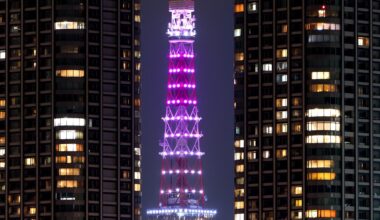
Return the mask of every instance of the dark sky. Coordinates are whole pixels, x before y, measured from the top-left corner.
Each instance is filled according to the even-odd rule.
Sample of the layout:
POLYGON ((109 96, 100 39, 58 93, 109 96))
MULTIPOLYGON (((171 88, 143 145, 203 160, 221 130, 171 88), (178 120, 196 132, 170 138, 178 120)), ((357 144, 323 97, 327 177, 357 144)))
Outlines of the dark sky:
MULTIPOLYGON (((196 0, 197 34, 195 49, 197 57, 196 65, 197 87, 200 115, 203 119, 199 125, 205 137, 201 140, 201 149, 207 153, 203 158, 205 190, 208 198, 207 207, 218 209, 217 220, 226 220, 233 219, 233 174, 234 170, 233 163, 233 0, 196 0)), ((161 163, 158 153, 161 149, 158 144, 164 132, 164 125, 160 118, 165 115, 165 102, 166 98, 168 39, 166 35, 167 24, 169 20, 168 4, 166 0, 142 0, 142 103, 142 131, 143 157, 142 161, 143 177, 143 213, 148 208, 157 208, 160 179, 160 169, 161 163)))

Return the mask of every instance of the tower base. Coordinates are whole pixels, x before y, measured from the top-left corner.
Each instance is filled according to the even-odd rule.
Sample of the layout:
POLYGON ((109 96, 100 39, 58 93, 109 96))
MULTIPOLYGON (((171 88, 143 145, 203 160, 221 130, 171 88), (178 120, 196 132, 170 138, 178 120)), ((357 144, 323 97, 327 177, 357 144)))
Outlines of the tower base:
POLYGON ((182 208, 175 209, 164 208, 160 209, 151 209, 147 211, 148 219, 151 220, 209 220, 214 219, 215 215, 217 214, 217 210, 199 209, 186 209, 188 208, 180 209, 182 208))

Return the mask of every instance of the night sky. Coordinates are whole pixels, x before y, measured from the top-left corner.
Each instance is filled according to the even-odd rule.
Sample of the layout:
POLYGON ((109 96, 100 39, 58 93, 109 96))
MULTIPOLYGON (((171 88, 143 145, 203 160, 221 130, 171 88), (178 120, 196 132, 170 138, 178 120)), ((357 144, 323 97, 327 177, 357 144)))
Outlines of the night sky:
MULTIPOLYGON (((195 49, 196 53, 196 64, 198 104, 200 115, 203 119, 199 125, 205 137, 201 140, 201 149, 207 153, 203 158, 205 190, 208 200, 206 207, 218 209, 217 220, 224 220, 233 219, 233 186, 234 182, 233 151, 233 25, 233 0, 196 0, 196 23, 197 33, 195 49)), ((158 204, 161 160, 158 154, 160 150, 159 141, 163 136, 164 130, 164 123, 160 120, 165 113, 165 102, 166 98, 168 39, 166 33, 169 16, 167 0, 142 0, 142 111, 142 140, 143 148, 142 152, 143 186, 143 213, 149 208, 156 208, 158 204)))

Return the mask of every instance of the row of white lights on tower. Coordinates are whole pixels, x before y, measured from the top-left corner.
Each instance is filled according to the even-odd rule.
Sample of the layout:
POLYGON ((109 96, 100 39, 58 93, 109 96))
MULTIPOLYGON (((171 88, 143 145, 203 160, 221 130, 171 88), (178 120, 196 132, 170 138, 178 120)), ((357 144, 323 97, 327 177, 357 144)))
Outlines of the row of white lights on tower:
POLYGON ((191 117, 186 116, 182 116, 170 117, 166 116, 168 117, 164 117, 163 120, 166 121, 175 121, 180 120, 195 121, 200 121, 201 119, 201 117, 195 116, 196 117, 189 116, 191 117))
POLYGON ((187 155, 194 156, 192 155, 201 156, 205 154, 202 152, 194 152, 190 151, 192 152, 184 151, 178 151, 174 152, 173 151, 169 152, 165 152, 159 153, 164 156, 171 155, 171 156, 178 155, 187 155))
MULTIPOLYGON (((198 190, 192 189, 193 190, 185 189, 184 190, 185 193, 189 193, 190 192, 194 194, 198 192, 196 191, 198 190)), ((168 194, 175 192, 180 192, 180 189, 178 188, 177 187, 175 191, 171 189, 167 190, 166 193, 170 193, 168 194)), ((202 190, 197 191, 201 194, 202 194, 205 192, 202 190)), ((165 193, 165 190, 161 190, 160 193, 163 194, 165 193)))
POLYGON ((195 71, 195 69, 187 68, 176 68, 172 69, 169 69, 169 73, 177 73, 181 72, 190 73, 194 73, 195 71))
POLYGON ((194 54, 172 54, 168 57, 173 58, 178 58, 182 57, 187 58, 194 58, 194 54))
POLYGON ((168 87, 169 89, 176 88, 196 88, 196 85, 194 84, 169 84, 168 87))
POLYGON ((176 169, 178 170, 173 171, 175 170, 170 170, 166 171, 164 170, 162 171, 162 175, 171 174, 175 174, 173 173, 180 174, 182 173, 187 174, 193 174, 198 173, 196 174, 201 175, 202 173, 202 171, 200 170, 197 171, 193 170, 186 170, 188 169, 182 170, 180 170, 176 169))
POLYGON ((202 134, 198 133, 192 134, 194 133, 175 133, 177 134, 173 133, 171 134, 165 133, 165 138, 174 137, 172 138, 177 137, 194 137, 198 138, 203 136, 202 134))

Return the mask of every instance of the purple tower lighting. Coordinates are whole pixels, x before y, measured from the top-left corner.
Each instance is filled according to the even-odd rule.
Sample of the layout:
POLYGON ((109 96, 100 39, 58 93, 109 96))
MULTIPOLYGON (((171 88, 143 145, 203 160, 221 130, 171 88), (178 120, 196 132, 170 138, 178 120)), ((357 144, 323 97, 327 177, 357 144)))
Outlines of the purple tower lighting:
POLYGON ((206 199, 203 182, 202 160, 201 159, 204 154, 201 150, 200 145, 200 140, 203 136, 199 129, 199 123, 201 119, 198 114, 196 87, 194 58, 195 58, 193 47, 196 33, 195 29, 194 0, 169 0, 169 10, 171 14, 171 21, 168 26, 169 46, 170 44, 167 96, 166 105, 166 115, 162 119, 165 124, 165 130, 163 141, 159 144, 163 147, 160 153, 162 157, 161 180, 161 186, 159 194, 159 208, 148 210, 147 213, 150 219, 169 220, 183 219, 190 220, 195 220, 212 219, 216 214, 216 210, 204 209, 206 199))

